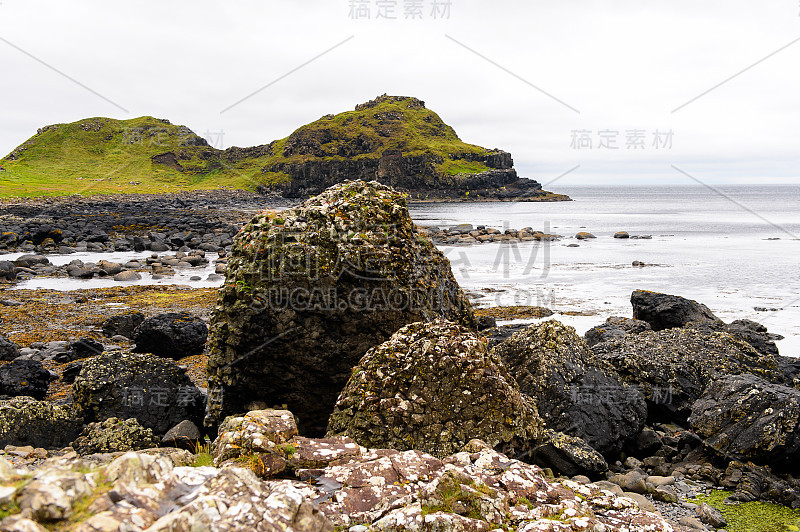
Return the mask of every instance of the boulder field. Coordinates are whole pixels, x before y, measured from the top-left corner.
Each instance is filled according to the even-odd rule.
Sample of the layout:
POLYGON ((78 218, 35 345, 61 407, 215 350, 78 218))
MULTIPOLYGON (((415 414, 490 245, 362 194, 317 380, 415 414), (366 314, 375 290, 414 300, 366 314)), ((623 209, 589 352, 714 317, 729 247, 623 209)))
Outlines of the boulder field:
POLYGON ((106 334, 135 341, 134 352, 110 349, 92 338, 44 344, 35 350, 0 339, 0 499, 0 530, 44 530, 43 526, 80 530, 352 530, 488 531, 497 529, 611 531, 719 529, 726 527, 718 511, 693 499, 715 488, 727 488, 733 501, 770 501, 800 509, 800 394, 800 363, 778 354, 774 336, 761 325, 743 319, 726 325, 705 305, 677 296, 638 290, 632 294, 633 318, 612 317, 581 336, 556 320, 479 330, 472 308, 451 273, 448 260, 412 225, 403 196, 385 185, 355 181, 341 184, 283 213, 259 213, 236 236, 207 336, 204 320, 183 311, 151 316, 130 312, 97 323, 106 334), (193 382, 177 358, 201 356, 208 348, 208 390, 193 382), (72 393, 54 402, 42 401, 56 375, 47 369, 54 360, 72 365, 61 377, 72 393))

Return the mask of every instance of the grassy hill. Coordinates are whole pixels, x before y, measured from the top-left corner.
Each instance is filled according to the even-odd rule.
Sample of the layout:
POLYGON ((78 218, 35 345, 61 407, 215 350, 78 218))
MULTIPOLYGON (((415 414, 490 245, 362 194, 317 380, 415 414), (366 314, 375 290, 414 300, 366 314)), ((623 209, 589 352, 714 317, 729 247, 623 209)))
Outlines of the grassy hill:
POLYGON ((310 173, 327 172, 346 177, 379 178, 390 175, 402 189, 404 171, 410 179, 422 176, 435 186, 444 187, 447 181, 500 168, 511 169, 510 154, 497 150, 491 150, 462 142, 454 130, 416 98, 383 95, 348 112, 323 117, 298 129, 286 138, 255 147, 216 149, 186 127, 148 116, 127 120, 91 118, 72 123, 44 127, 0 161, 5 171, 0 172, 0 196, 21 196, 149 192, 169 192, 178 190, 229 188, 253 190, 286 186, 310 173), (411 162, 399 167, 396 158, 411 162))

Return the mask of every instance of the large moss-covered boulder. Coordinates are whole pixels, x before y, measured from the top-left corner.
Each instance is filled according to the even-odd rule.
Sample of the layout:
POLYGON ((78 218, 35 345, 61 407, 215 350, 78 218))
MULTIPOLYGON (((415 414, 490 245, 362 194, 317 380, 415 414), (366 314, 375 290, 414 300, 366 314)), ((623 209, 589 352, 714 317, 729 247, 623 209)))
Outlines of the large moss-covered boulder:
POLYGON ((531 325, 495 347, 495 351, 505 363, 519 384, 521 391, 535 398, 539 412, 549 428, 581 438, 602 453, 620 451, 625 443, 636 437, 641 430, 647 417, 647 408, 641 392, 633 386, 626 385, 611 365, 595 356, 584 340, 576 334, 575 329, 553 320, 531 325))
POLYGON ((329 424, 329 436, 344 435, 367 447, 422 450, 441 458, 458 451, 473 438, 482 439, 493 447, 513 455, 528 451, 539 439, 543 430, 543 424, 531 399, 520 392, 514 379, 497 356, 489 352, 484 341, 473 332, 452 322, 438 320, 432 323, 417 322, 402 328, 387 341, 371 349, 353 370, 352 375, 337 402, 329 424))
POLYGON ((172 360, 149 354, 139 354, 120 352, 108 352, 86 361, 73 385, 74 403, 87 422, 101 422, 112 417, 123 419, 135 418, 143 427, 152 429, 155 434, 163 435, 178 423, 186 419, 201 423, 204 403, 202 393, 192 382, 186 373, 186 369, 172 360))
POLYGON ((83 419, 72 406, 57 405, 51 402, 35 400, 29 397, 15 397, 9 400, 0 400, 0 448, 10 444, 18 446, 28 445, 51 449, 60 449, 67 445, 80 433, 83 426, 83 419))
POLYGON ((252 401, 263 401, 269 406, 285 405, 299 418, 301 434, 316 435, 323 433, 333 406, 352 369, 368 349, 383 342, 404 325, 418 321, 429 321, 441 317, 474 328, 476 323, 469 303, 452 275, 449 262, 426 238, 418 233, 407 210, 405 197, 391 188, 375 182, 350 181, 335 186, 294 208, 278 213, 263 212, 255 216, 236 236, 211 326, 207 425, 218 425, 226 415, 245 412, 252 401))

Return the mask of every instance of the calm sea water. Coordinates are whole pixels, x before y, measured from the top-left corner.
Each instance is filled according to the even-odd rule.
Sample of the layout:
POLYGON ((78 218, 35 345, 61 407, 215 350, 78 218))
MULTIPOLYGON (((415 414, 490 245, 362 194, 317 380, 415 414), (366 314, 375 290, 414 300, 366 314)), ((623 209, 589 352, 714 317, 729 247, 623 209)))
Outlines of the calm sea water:
POLYGON ((527 226, 566 237, 554 243, 485 244, 474 246, 442 246, 462 287, 482 295, 478 301, 481 305, 514 304, 543 305, 560 312, 582 312, 590 316, 557 315, 553 317, 574 326, 581 333, 612 315, 631 316, 630 293, 637 288, 676 294, 707 304, 722 320, 753 319, 787 338, 777 343, 782 354, 800 357, 800 186, 720 186, 713 190, 700 186, 652 186, 552 187, 555 191, 567 194, 576 201, 555 203, 508 203, 430 204, 413 206, 410 213, 418 224, 444 227, 461 223, 519 229, 527 226), (626 231, 632 235, 652 235, 652 240, 611 238, 616 231, 626 231), (579 241, 573 238, 578 231, 592 232, 598 239, 579 241), (633 267, 633 260, 648 263, 647 267, 633 267), (581 247, 567 247, 574 242, 581 247))

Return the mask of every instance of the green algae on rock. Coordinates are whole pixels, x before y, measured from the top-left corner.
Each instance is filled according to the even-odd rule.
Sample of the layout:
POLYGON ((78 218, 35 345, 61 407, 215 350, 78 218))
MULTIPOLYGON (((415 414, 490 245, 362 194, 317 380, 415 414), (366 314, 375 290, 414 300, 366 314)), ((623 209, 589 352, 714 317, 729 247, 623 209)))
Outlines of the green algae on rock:
POLYGON ((725 529, 729 532, 800 532, 800 509, 791 509, 781 505, 757 501, 734 504, 727 503, 726 499, 733 493, 723 490, 712 490, 708 495, 698 495, 696 501, 707 503, 721 512, 727 522, 725 529))
POLYGON ((532 400, 521 393, 499 357, 489 352, 484 341, 473 332, 456 324, 442 320, 431 323, 414 323, 402 328, 387 341, 367 352, 353 372, 338 401, 329 423, 329 435, 346 435, 366 447, 386 447, 399 450, 420 450, 441 458, 458 451, 472 439, 477 438, 510 455, 525 453, 537 442, 544 427, 532 400))
POLYGON ((257 215, 236 235, 227 269, 227 276, 212 317, 208 368, 209 390, 206 425, 217 425, 226 415, 244 412, 252 401, 264 401, 270 406, 284 404, 298 416, 302 433, 313 436, 323 433, 337 397, 349 377, 352 368, 370 347, 380 344, 401 327, 412 322, 446 318, 474 329, 476 324, 470 303, 456 282, 446 257, 417 232, 407 209, 405 196, 378 182, 353 181, 335 185, 322 194, 277 215, 265 212, 257 215))

